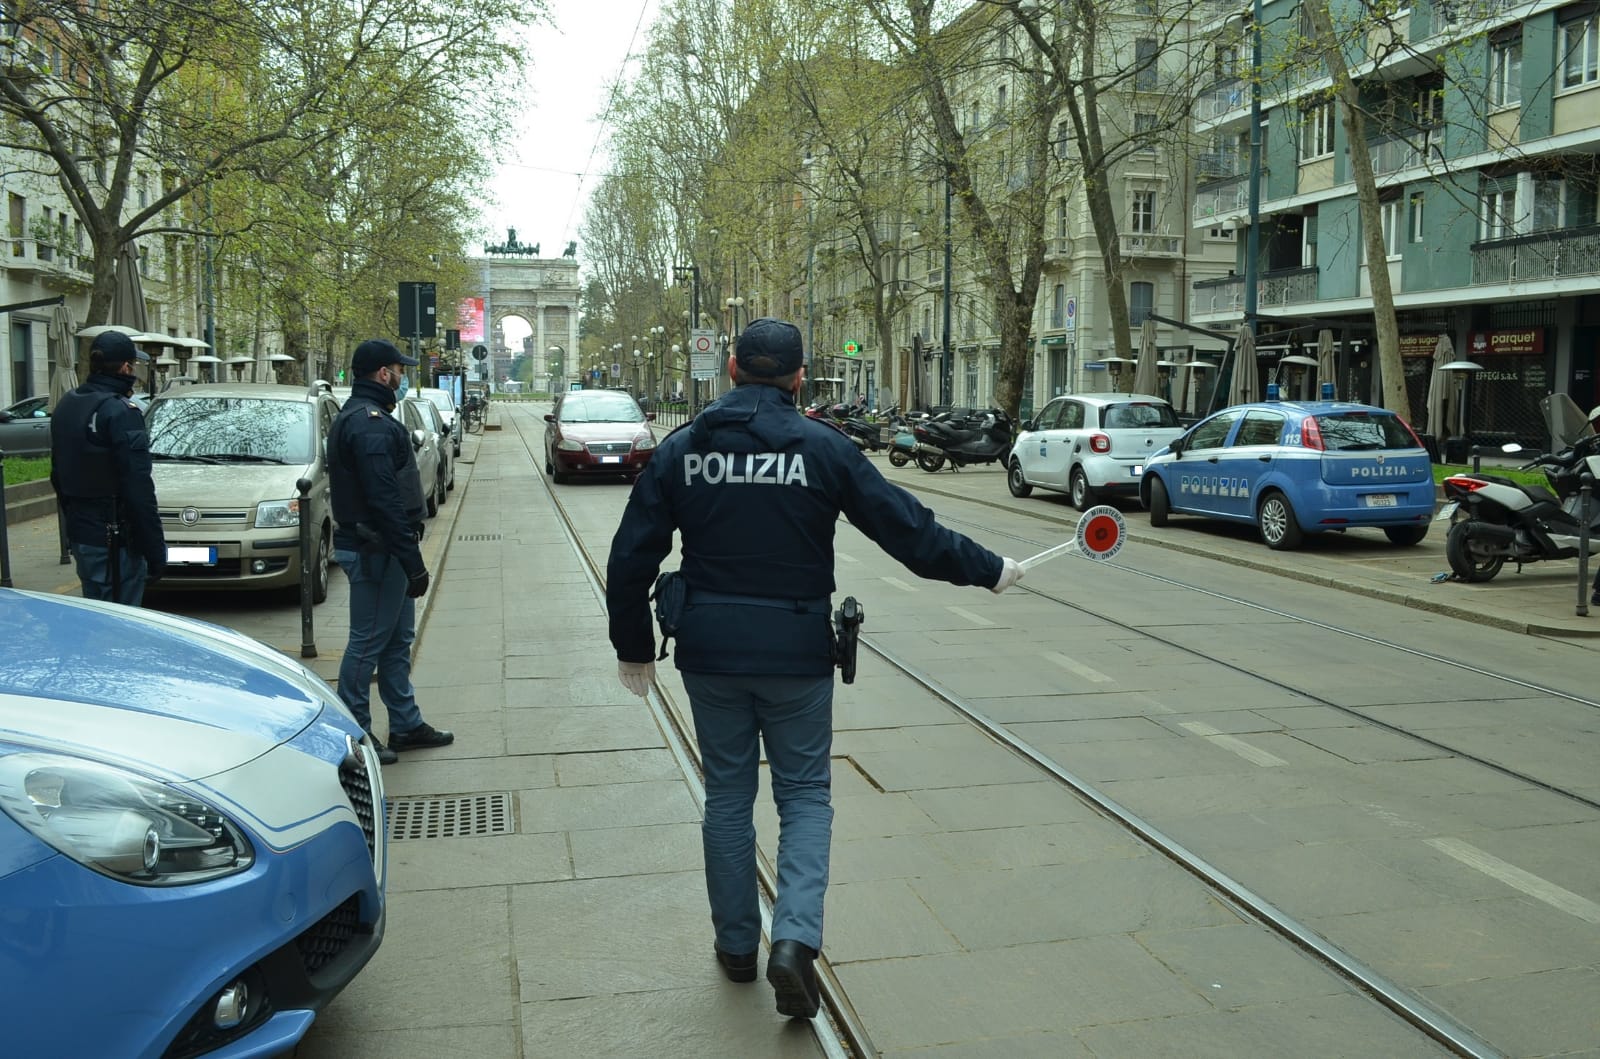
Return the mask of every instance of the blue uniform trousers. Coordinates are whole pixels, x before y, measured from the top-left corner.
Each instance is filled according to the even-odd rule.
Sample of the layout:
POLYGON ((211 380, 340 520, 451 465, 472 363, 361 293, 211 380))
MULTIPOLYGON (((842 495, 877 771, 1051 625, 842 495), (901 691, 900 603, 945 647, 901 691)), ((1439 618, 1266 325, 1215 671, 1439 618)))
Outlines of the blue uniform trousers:
POLYGON ((144 557, 133 552, 125 545, 120 549, 119 570, 120 593, 114 596, 109 562, 110 550, 107 546, 88 545, 74 542, 68 546, 74 558, 83 598, 118 602, 130 606, 141 606, 147 577, 147 565, 144 557))
POLYGON ((380 696, 387 709, 390 735, 414 730, 423 722, 410 678, 411 648, 415 638, 415 601, 406 595, 408 580, 398 560, 386 554, 335 549, 334 558, 347 575, 350 589, 350 627, 347 645, 339 668, 338 693, 362 727, 371 732, 370 686, 375 668, 380 696))
POLYGON ((794 940, 821 950, 824 897, 827 885, 833 811, 831 805, 832 673, 825 677, 783 677, 682 672, 682 679, 691 704, 705 774, 706 802, 702 831, 706 879, 717 948, 736 955, 759 949, 760 920, 753 806, 758 788, 760 741, 765 743, 772 790, 780 821, 777 864, 778 890, 771 931, 772 940, 794 940))

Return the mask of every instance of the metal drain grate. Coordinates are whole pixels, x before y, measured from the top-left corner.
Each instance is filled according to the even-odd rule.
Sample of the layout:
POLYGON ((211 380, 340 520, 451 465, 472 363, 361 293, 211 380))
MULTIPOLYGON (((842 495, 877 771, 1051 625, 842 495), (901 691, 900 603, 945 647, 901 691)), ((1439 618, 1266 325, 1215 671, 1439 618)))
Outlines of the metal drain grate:
POLYGON ((459 796, 390 799, 385 814, 390 841, 413 839, 483 836, 514 833, 515 829, 509 792, 459 796))
POLYGON ((474 541, 478 542, 489 541, 498 541, 502 539, 502 535, 498 533, 491 534, 468 534, 458 535, 457 541, 474 541))

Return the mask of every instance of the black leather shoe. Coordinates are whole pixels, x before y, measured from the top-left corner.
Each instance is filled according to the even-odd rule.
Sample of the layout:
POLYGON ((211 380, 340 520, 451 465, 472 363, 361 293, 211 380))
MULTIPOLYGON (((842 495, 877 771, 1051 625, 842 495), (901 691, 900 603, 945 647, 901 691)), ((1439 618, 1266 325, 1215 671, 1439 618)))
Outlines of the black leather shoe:
POLYGON ((715 947, 716 958, 725 976, 733 983, 750 983, 756 980, 757 953, 753 952, 745 954, 729 954, 715 947))
POLYGON ((774 989, 777 1012, 795 1018, 814 1018, 820 1009, 820 996, 813 966, 817 954, 815 950, 797 941, 785 939, 773 942, 765 976, 774 989))
POLYGON ((391 732, 389 742, 394 751, 443 747, 452 744, 454 739, 453 732, 435 729, 426 722, 408 732, 391 732))
POLYGON ((380 765, 390 765, 398 762, 398 754, 370 732, 369 737, 375 750, 380 765))

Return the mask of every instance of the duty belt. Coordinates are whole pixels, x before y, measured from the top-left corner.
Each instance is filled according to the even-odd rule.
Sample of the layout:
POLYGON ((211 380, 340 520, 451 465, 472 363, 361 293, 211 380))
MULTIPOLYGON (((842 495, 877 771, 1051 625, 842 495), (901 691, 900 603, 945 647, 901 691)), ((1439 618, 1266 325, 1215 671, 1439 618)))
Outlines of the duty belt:
POLYGON ((740 595, 705 591, 697 589, 688 589, 686 602, 691 605, 700 604, 716 604, 758 606, 790 611, 794 613, 828 614, 830 600, 826 597, 814 599, 788 599, 740 595))

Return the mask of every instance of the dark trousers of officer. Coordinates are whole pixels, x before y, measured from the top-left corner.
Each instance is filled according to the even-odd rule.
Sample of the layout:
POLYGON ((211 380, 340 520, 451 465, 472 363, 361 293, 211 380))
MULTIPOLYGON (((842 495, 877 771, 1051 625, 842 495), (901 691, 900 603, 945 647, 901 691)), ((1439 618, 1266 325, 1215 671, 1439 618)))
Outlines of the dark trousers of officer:
POLYGON ((376 669, 380 697, 387 708, 390 734, 415 730, 423 721, 410 678, 411 649, 415 636, 415 601, 406 595, 408 581, 398 561, 384 553, 335 550, 334 559, 346 573, 350 588, 350 631, 338 678, 338 693, 362 727, 371 732, 370 685, 376 669))
POLYGON ((147 578, 147 565, 144 558, 123 546, 119 553, 118 581, 121 592, 114 592, 110 564, 111 549, 102 545, 89 545, 72 542, 69 547, 74 559, 83 598, 118 602, 130 606, 141 606, 147 578))
POLYGON ((834 678, 681 673, 690 701, 705 774, 706 802, 702 831, 706 880, 717 948, 734 955, 758 951, 761 930, 753 806, 758 791, 760 744, 765 743, 773 795, 779 815, 777 898, 771 928, 771 940, 794 940, 821 950, 824 898, 828 881, 832 818, 830 761, 834 678))

